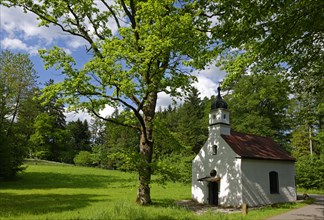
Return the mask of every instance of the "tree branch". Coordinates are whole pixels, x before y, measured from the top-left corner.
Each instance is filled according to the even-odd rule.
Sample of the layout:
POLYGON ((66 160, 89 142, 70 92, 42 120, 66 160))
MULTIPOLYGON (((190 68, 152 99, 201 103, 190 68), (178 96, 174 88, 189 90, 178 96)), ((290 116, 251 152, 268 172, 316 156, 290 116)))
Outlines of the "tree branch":
POLYGON ((89 36, 87 32, 81 24, 80 19, 74 11, 69 3, 67 3, 67 6, 69 10, 75 19, 77 23, 76 22, 76 26, 81 33, 82 37, 83 35, 85 40, 86 39, 88 41, 95 52, 95 53, 101 57, 102 57, 102 55, 98 48, 95 46, 94 42, 90 36, 89 36))
POLYGON ((89 96, 88 98, 90 101, 92 106, 91 111, 95 116, 105 121, 112 122, 112 123, 126 127, 132 128, 140 131, 141 130, 140 127, 136 126, 123 123, 120 121, 114 120, 110 118, 106 118, 101 116, 99 113, 94 110, 94 106, 93 101, 89 96))
POLYGON ((85 30, 81 31, 80 31, 80 27, 77 26, 79 30, 81 33, 77 33, 77 32, 70 29, 65 28, 64 26, 57 21, 49 18, 52 16, 47 16, 45 15, 49 15, 38 7, 34 8, 32 7, 36 5, 34 4, 30 7, 25 4, 17 4, 17 6, 19 6, 23 8, 23 9, 31 12, 38 16, 40 19, 48 22, 61 28, 62 31, 71 34, 71 35, 80 37, 86 40, 91 46, 95 52, 99 57, 103 57, 101 53, 85 30))
POLYGON ((124 0, 122 0, 120 1, 123 8, 127 16, 130 20, 132 28, 134 31, 136 42, 137 43, 139 39, 139 35, 136 29, 136 20, 135 22, 136 9, 134 3, 134 1, 132 0, 130 0, 130 7, 132 11, 132 12, 129 11, 126 5, 124 0))
POLYGON ((132 110, 136 117, 139 121, 144 132, 145 138, 146 136, 146 126, 143 118, 139 111, 131 105, 129 104, 125 101, 119 98, 120 97, 115 98, 99 92, 83 92, 78 90, 77 93, 88 98, 91 102, 91 103, 93 106, 93 102, 90 96, 100 96, 107 99, 112 101, 121 103, 122 104, 128 108, 132 110))
POLYGON ((121 27, 118 19, 115 12, 114 11, 106 2, 107 1, 101 0, 102 3, 106 6, 113 16, 116 22, 118 28, 120 28, 121 27))
POLYGON ((120 0, 122 6, 124 11, 125 11, 125 12, 127 16, 130 20, 133 30, 134 29, 136 28, 136 24, 135 19, 133 15, 128 9, 126 5, 124 0, 120 0))
POLYGON ((88 18, 93 27, 95 32, 99 39, 104 40, 105 39, 98 31, 98 27, 94 22, 91 17, 91 14, 87 14, 87 18, 88 18))

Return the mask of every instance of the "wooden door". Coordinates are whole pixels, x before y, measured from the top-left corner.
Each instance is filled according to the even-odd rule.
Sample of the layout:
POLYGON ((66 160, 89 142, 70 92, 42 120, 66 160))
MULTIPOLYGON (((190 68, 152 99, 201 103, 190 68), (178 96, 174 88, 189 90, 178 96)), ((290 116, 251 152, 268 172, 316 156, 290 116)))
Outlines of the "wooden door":
POLYGON ((212 205, 216 205, 217 207, 218 203, 218 182, 209 182, 209 204, 212 205))

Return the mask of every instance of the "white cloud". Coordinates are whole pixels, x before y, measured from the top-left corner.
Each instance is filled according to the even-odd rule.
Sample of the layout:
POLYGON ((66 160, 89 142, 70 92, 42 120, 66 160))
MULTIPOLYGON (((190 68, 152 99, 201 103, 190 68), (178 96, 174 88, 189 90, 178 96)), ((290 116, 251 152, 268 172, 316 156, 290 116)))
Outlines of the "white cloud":
MULTIPOLYGON (((219 82, 223 80, 226 75, 226 73, 214 65, 216 64, 213 64, 209 66, 204 70, 199 72, 197 72, 194 74, 197 78, 197 83, 196 81, 193 85, 197 88, 200 93, 200 97, 202 100, 205 96, 209 98, 217 93, 217 87, 219 86, 219 82)), ((164 92, 162 92, 158 94, 157 107, 157 111, 160 107, 163 109, 168 107, 168 105, 172 105, 173 103, 172 97, 164 92)), ((184 102, 182 101, 184 100, 176 99, 176 101, 178 105, 182 103, 184 102)))
MULTIPOLYGON (((105 117, 111 116, 115 111, 115 108, 108 105, 105 105, 105 108, 103 110, 99 111, 100 116, 105 117)), ((120 110, 122 109, 117 109, 120 110)))
MULTIPOLYGON (((90 123, 93 118, 94 120, 94 116, 90 115, 89 113, 83 110, 79 110, 78 112, 75 111, 65 112, 66 120, 68 122, 72 121, 76 121, 79 119, 82 121, 86 120, 90 123)), ((114 113, 115 109, 115 108, 108 105, 105 105, 105 107, 103 110, 99 111, 99 114, 100 116, 105 118, 110 116, 114 113)), ((117 109, 120 111, 123 109, 119 108, 117 109)))
POLYGON ((1 47, 5 49, 13 49, 28 50, 28 46, 20 40, 18 39, 14 39, 6 38, 2 40, 1 41, 1 47))
POLYGON ((87 44, 84 40, 80 38, 75 36, 69 35, 63 32, 59 26, 49 25, 49 27, 38 27, 39 21, 37 20, 37 16, 30 12, 24 13, 22 9, 18 7, 13 7, 9 8, 2 6, 1 7, 0 31, 4 34, 2 34, 2 41, 4 41, 1 46, 6 49, 18 49, 31 53, 31 55, 36 55, 37 51, 40 47, 45 48, 49 48, 55 45, 61 44, 59 45, 64 48, 69 55, 74 50, 82 46, 87 44), (10 46, 8 43, 8 39, 15 39, 14 46, 10 46), (18 40, 22 43, 18 44, 18 40))
POLYGON ((217 91, 217 87, 219 86, 219 82, 223 81, 226 75, 226 73, 218 68, 215 64, 213 64, 207 67, 206 68, 206 69, 195 74, 197 78, 198 82, 194 83, 194 84, 199 91, 201 95, 201 98, 207 97, 209 98, 213 95, 215 95, 217 91))
POLYGON ((213 95, 215 95, 216 88, 218 87, 218 83, 204 76, 198 76, 198 82, 194 83, 195 87, 199 90, 200 94, 200 98, 208 97, 209 98, 213 95))
POLYGON ((5 49, 14 50, 18 50, 25 51, 32 55, 36 55, 38 52, 38 46, 29 46, 25 43, 19 39, 13 38, 5 38, 0 42, 1 44, 1 48, 5 49))
POLYGON ((75 49, 82 47, 86 45, 87 45, 86 41, 80 38, 73 38, 75 39, 68 40, 66 43, 67 46, 72 48, 75 49))
POLYGON ((52 43, 54 39, 58 37, 62 37, 62 32, 59 27, 56 27, 52 25, 48 27, 38 27, 38 23, 37 16, 31 13, 24 13, 22 9, 18 7, 13 7, 9 8, 1 6, 1 17, 0 26, 11 38, 15 37, 15 38, 19 37, 20 38, 26 40, 36 37, 37 39, 41 39, 43 44, 48 44, 52 43))
POLYGON ((66 112, 65 114, 67 123, 68 122, 73 121, 77 121, 79 119, 82 121, 87 120, 89 122, 91 121, 92 117, 89 113, 82 111, 76 112, 72 111, 74 112, 66 112))
MULTIPOLYGON (((24 13, 23 9, 19 7, 12 7, 8 8, 1 5, 0 12, 0 31, 5 34, 2 34, 2 38, 7 37, 13 39, 18 39, 23 42, 30 47, 37 47, 34 45, 41 45, 44 49, 44 47, 48 48, 54 45, 59 45, 65 47, 71 51, 72 51, 89 44, 85 40, 79 37, 68 34, 62 31, 60 27, 53 25, 49 25, 49 27, 38 27, 39 22, 36 15, 30 12, 24 13)), ((117 26, 112 18, 110 18, 107 25, 111 30, 113 34, 117 34, 117 26)), ((105 6, 99 1, 97 4, 98 9, 101 11, 107 10, 105 6)), ((89 22, 86 22, 88 25, 89 34, 92 35, 94 34, 94 30, 92 26, 89 22)), ((111 4, 114 2, 109 0, 108 3, 111 4)))
POLYGON ((167 108, 169 105, 173 105, 174 104, 174 100, 178 105, 184 102, 182 101, 184 100, 172 98, 170 95, 164 92, 160 92, 158 95, 158 97, 156 106, 156 110, 157 110, 161 107, 163 109, 167 108))

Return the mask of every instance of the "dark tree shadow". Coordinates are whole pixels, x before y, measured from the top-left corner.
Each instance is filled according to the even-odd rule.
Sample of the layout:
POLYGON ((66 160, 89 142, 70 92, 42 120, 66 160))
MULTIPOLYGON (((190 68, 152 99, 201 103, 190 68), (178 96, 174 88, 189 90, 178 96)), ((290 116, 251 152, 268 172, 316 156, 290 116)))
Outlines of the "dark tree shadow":
POLYGON ((154 207, 161 207, 165 208, 170 207, 179 208, 179 209, 181 208, 177 205, 175 200, 171 199, 154 199, 154 201, 152 205, 154 207))
MULTIPOLYGON (((10 217, 20 216, 26 214, 36 215, 49 213, 50 212, 59 212, 78 209, 88 206, 91 203, 98 201, 95 197, 100 195, 88 194, 67 195, 55 194, 45 194, 47 195, 39 194, 35 194, 21 195, 10 193, 0 193, 0 218, 5 217, 12 216, 10 217)), ((102 199, 99 200, 102 201, 102 199)))
POLYGON ((86 175, 64 174, 60 173, 40 172, 26 172, 18 179, 14 181, 4 182, 0 182, 0 189, 41 189, 64 188, 93 188, 104 187, 117 182, 123 182, 124 178, 120 178, 115 176, 95 175, 86 175))

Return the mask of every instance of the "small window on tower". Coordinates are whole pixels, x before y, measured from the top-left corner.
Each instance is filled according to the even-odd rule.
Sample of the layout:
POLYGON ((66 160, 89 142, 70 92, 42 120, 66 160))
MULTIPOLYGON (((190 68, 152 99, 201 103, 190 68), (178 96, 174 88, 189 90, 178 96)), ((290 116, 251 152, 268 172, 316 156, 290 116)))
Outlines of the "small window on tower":
POLYGON ((217 145, 213 145, 213 155, 217 155, 217 145))
POLYGON ((212 118, 215 119, 216 119, 216 115, 212 115, 212 118))
POLYGON ((223 118, 226 119, 226 114, 225 115, 224 113, 223 118))

